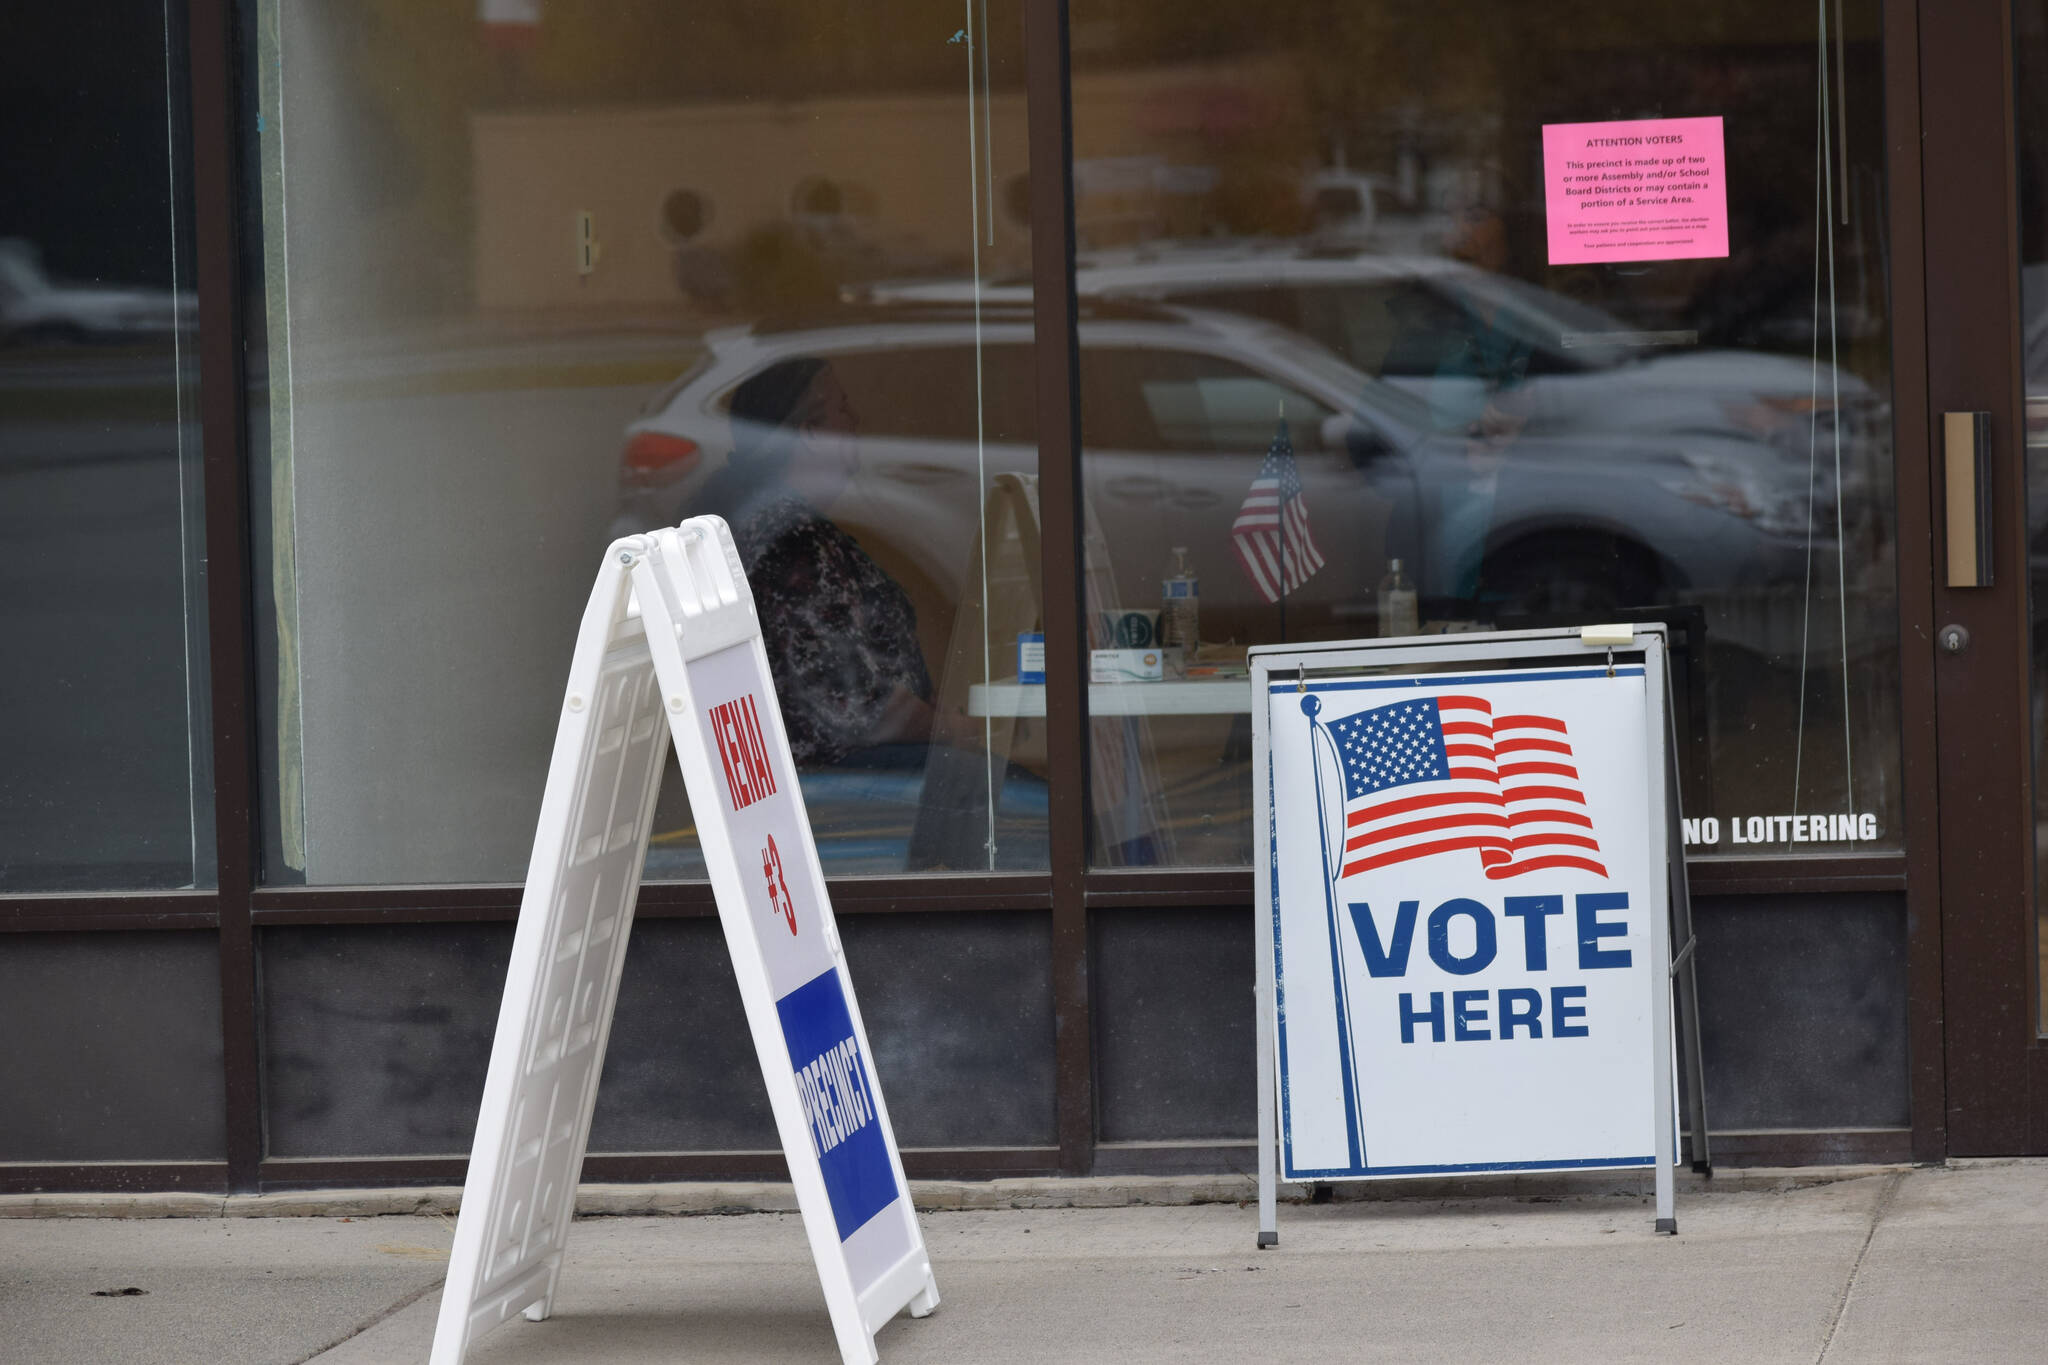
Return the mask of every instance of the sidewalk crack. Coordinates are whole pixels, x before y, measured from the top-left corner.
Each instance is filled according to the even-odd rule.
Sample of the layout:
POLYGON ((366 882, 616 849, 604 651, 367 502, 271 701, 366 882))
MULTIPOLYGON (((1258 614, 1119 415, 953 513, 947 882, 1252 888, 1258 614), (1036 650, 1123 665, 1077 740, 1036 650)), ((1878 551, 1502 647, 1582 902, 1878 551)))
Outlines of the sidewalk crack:
POLYGON ((445 1285, 445 1276, 402 1296, 396 1301, 295 1361, 292 1365, 305 1365, 379 1325, 445 1285))
POLYGON ((1906 1176, 1907 1172, 1896 1172, 1889 1177, 1873 1206, 1869 1226, 1838 1298, 1824 1339, 1814 1365, 1824 1365, 1847 1313, 1855 1286, 1879 1225, 1893 1202, 1906 1176))

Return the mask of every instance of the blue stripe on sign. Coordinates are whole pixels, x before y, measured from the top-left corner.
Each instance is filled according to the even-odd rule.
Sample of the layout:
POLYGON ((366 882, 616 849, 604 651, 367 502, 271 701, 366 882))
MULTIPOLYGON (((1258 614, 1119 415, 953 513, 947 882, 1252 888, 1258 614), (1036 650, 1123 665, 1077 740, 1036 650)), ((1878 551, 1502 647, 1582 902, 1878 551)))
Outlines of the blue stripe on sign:
POLYGON ((836 968, 830 969, 776 1001, 808 1134, 823 1176, 839 1236, 843 1242, 901 1194, 881 1126, 872 1078, 855 1036, 836 968))

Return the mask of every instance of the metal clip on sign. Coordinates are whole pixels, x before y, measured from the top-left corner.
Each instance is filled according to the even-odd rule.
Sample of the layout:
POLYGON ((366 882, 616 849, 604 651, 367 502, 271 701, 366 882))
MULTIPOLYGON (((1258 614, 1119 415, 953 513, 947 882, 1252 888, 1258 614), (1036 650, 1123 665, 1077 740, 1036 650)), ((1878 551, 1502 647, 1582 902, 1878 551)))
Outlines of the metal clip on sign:
POLYGON ((904 1308, 922 1318, 939 1300, 838 936, 746 581, 726 524, 709 517, 613 544, 582 618, 550 766, 431 1358, 432 1365, 459 1365, 473 1339, 517 1313, 542 1321, 554 1300, 665 756, 672 735, 742 1000, 838 1344, 846 1365, 874 1365, 874 1333, 904 1308))
POLYGON ((1634 644, 1633 627, 1627 623, 1590 626, 1580 629, 1581 642, 1590 647, 1606 646, 1606 676, 1610 678, 1616 677, 1614 655, 1615 647, 1628 648, 1634 644))

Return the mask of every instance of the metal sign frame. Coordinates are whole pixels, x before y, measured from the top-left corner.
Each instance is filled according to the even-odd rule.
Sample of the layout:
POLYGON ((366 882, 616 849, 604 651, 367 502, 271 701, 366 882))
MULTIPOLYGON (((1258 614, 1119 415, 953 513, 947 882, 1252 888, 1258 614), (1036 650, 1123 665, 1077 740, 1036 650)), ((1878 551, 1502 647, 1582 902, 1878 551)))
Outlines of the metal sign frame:
MULTIPOLYGON (((1647 971, 1650 1001, 1652 1092, 1657 1231, 1676 1233, 1673 1168, 1677 1159, 1673 986, 1675 980, 1688 1064, 1694 1167, 1709 1174, 1689 899, 1686 894, 1665 630, 1656 625, 1550 629, 1258 647, 1249 652, 1253 698, 1254 830, 1274 829, 1271 696, 1276 686, 1465 665, 1474 671, 1503 670, 1543 662, 1638 664, 1644 674, 1646 785, 1651 806, 1644 831, 1652 849, 1661 830, 1665 876, 1650 878, 1649 960, 1636 970, 1647 971)), ((1271 838, 1255 838, 1255 894, 1262 913, 1255 938, 1259 1177, 1259 1248, 1276 1246, 1281 1127, 1280 991, 1275 940, 1280 926, 1279 879, 1271 838)), ((1331 1178, 1376 1179, 1372 1172, 1331 1178)))
POLYGON ((758 617, 729 531, 719 518, 705 517, 611 545, 582 617, 554 746, 431 1357, 432 1365, 459 1365, 473 1339, 518 1313, 539 1322, 553 1306, 666 752, 674 742, 757 1055, 843 1361, 874 1365, 874 1333, 904 1308, 921 1318, 937 1307, 938 1294, 848 972, 768 668, 758 617), (718 728, 735 678, 753 699, 736 728, 718 728), (767 859, 750 845, 768 820, 767 859), (795 986, 791 969, 820 972, 795 986), (700 695, 716 677, 725 694, 700 695))

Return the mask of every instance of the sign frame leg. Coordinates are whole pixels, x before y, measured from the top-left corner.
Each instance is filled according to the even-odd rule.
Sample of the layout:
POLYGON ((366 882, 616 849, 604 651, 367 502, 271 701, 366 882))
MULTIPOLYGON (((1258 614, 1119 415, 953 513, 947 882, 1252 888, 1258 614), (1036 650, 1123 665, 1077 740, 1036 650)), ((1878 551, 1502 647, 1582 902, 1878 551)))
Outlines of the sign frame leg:
POLYGON ((1279 1246, 1277 1226, 1277 1068, 1275 1060, 1276 1038, 1273 991, 1271 983, 1271 944, 1262 927, 1258 937, 1259 976, 1255 988, 1257 1019, 1258 1150, 1258 1202, 1259 1216, 1257 1247, 1262 1250, 1279 1246))
MULTIPOLYGON (((1671 888, 1668 876, 1662 889, 1664 902, 1651 914, 1651 981, 1653 1030, 1653 1103, 1655 1107, 1655 1158, 1656 1232, 1675 1235, 1676 1095, 1674 1069, 1670 911, 1671 888)), ((1643 641, 1648 696, 1666 700, 1663 708, 1651 706, 1653 732, 1647 739, 1646 749, 1656 770, 1652 775, 1651 789, 1665 791, 1665 836, 1667 846, 1678 817, 1670 796, 1675 787, 1671 721, 1668 714, 1669 686, 1664 638, 1653 635, 1643 641), (1654 713, 1658 708, 1666 712, 1660 725, 1654 713)))
MULTIPOLYGON (((1277 1248, 1278 1104, 1278 1056, 1275 948, 1272 923, 1255 922, 1255 981, 1258 1177, 1258 1226, 1256 1246, 1261 1249, 1277 1248)), ((1266 699, 1266 672, 1260 662, 1252 668, 1254 752, 1270 754, 1270 721, 1266 699)), ((1266 783, 1253 782, 1255 801, 1254 829, 1270 828, 1273 813, 1270 756, 1266 783)), ((1254 840, 1258 852, 1255 875, 1274 878, 1269 841, 1254 840)))
POLYGON ((1665 697, 1669 751, 1667 763, 1668 851, 1670 910, 1670 942, 1674 945, 1671 969, 1676 995, 1679 1044, 1685 1061, 1685 1085, 1691 1170, 1710 1178, 1713 1171, 1704 1082, 1703 1049, 1696 970, 1696 938, 1691 912, 1678 765, 1681 743, 1668 672, 1665 697))
POLYGON ((431 1356, 434 1365, 459 1365, 474 1337, 519 1312, 534 1322, 548 1317, 555 1296, 634 912, 654 805, 671 740, 649 656, 629 622, 629 587, 624 566, 613 557, 599 570, 579 628, 517 925, 431 1356), (594 758, 601 752, 615 757, 600 769, 594 758))

